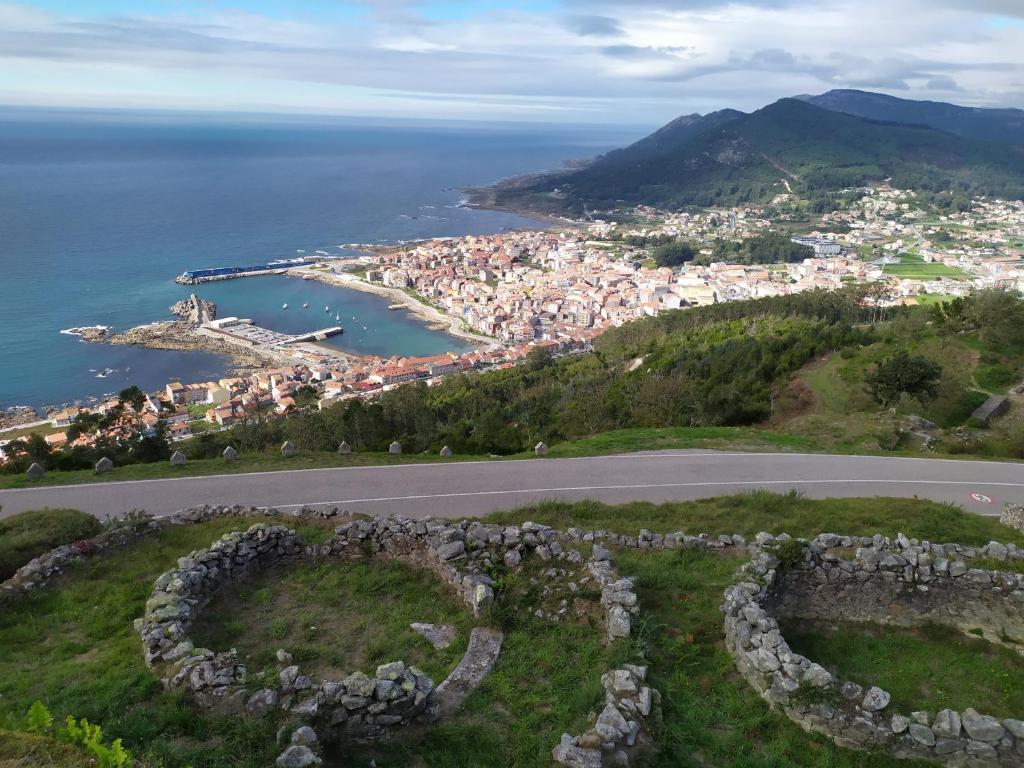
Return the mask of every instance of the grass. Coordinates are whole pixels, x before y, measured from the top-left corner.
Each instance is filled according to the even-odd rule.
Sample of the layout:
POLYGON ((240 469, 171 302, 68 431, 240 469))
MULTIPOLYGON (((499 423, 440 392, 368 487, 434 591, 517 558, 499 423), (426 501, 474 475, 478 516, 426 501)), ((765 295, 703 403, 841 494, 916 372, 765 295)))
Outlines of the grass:
POLYGON ((0 581, 8 578, 29 561, 57 546, 87 538, 99 532, 101 524, 94 516, 75 510, 67 509, 45 509, 25 512, 0 520, 0 581))
MULTIPOLYGON (((538 562, 518 573, 497 572, 499 601, 484 621, 501 627, 506 635, 498 664, 462 710, 433 727, 406 733, 389 744, 345 749, 328 756, 328 766, 462 768, 488 765, 545 768, 562 732, 579 733, 587 727, 587 715, 603 702, 599 672, 628 660, 651 663, 651 681, 663 694, 663 715, 654 749, 636 764, 733 768, 890 767, 912 765, 882 756, 842 751, 822 738, 806 734, 764 704, 739 677, 721 642, 720 598, 740 561, 736 556, 689 551, 617 553, 619 572, 637 577, 642 610, 630 641, 604 645, 599 612, 582 609, 576 619, 553 625, 533 618, 528 608, 543 599, 538 562)), ((183 553, 209 544, 222 533, 254 522, 225 519, 197 525, 174 527, 71 568, 57 584, 4 606, 0 620, 0 728, 22 728, 27 707, 39 698, 60 718, 69 713, 100 723, 110 738, 121 737, 147 768, 260 768, 271 764, 280 750, 274 737, 278 723, 197 714, 183 698, 165 691, 144 664, 131 620, 140 615, 154 579, 183 553)), ((346 670, 422 651, 421 663, 440 678, 455 655, 437 655, 404 629, 412 619, 445 620, 457 625, 462 643, 469 621, 432 579, 403 566, 356 562, 283 570, 217 597, 230 610, 226 620, 200 629, 212 646, 233 643, 259 667, 277 647, 286 647, 306 666, 346 670)), ((879 499, 811 500, 795 495, 756 493, 681 504, 543 504, 493 516, 495 522, 535 520, 561 526, 573 524, 629 531, 755 532, 762 529, 808 535, 830 529, 850 533, 904 533, 929 540, 981 543, 994 539, 1024 544, 1024 535, 953 507, 924 501, 879 499)), ((307 521, 297 528, 305 541, 324 540, 331 524, 307 521)), ((580 606, 594 608, 595 595, 580 591, 580 606)), ((1024 689, 1008 677, 1012 696, 1024 689)))
POLYGON ((1000 718, 1020 716, 1024 711, 1024 656, 1012 650, 943 626, 931 625, 911 629, 852 623, 810 622, 795 620, 783 624, 783 633, 794 650, 820 663, 843 680, 852 680, 863 685, 877 685, 892 694, 892 710, 904 714, 917 710, 938 711, 947 708, 962 712, 967 706, 1000 718))
POLYGON ((811 537, 825 531, 849 535, 872 535, 876 533, 893 536, 900 533, 936 542, 956 542, 973 545, 981 545, 996 540, 1024 546, 1024 533, 1002 525, 996 519, 967 513, 953 505, 915 499, 878 497, 834 499, 809 499, 797 493, 777 494, 761 491, 693 501, 653 504, 644 501, 612 506, 594 501, 572 502, 550 501, 488 516, 488 522, 508 523, 530 520, 563 529, 572 526, 590 529, 600 528, 635 535, 641 527, 661 534, 683 530, 691 534, 706 533, 710 534, 737 533, 750 537, 761 531, 811 537))
POLYGON ((884 755, 843 750, 822 737, 807 734, 777 711, 771 710, 739 675, 722 642, 722 618, 719 608, 723 589, 733 581, 737 560, 703 551, 671 551, 651 554, 623 553, 616 558, 620 572, 636 576, 650 665, 650 683, 661 692, 663 721, 650 754, 635 764, 652 767, 725 768, 908 768, 923 764, 890 758, 884 755))
POLYGON ((341 680, 357 670, 372 675, 377 666, 397 659, 421 668, 437 683, 447 676, 465 650, 472 622, 464 607, 458 604, 435 577, 397 562, 331 562, 271 570, 221 591, 193 627, 193 636, 199 646, 216 649, 237 648, 250 672, 276 669, 275 651, 280 647, 291 653, 303 672, 313 678, 341 680), (457 627, 456 641, 445 650, 435 650, 426 639, 409 628, 412 622, 450 624, 457 627))
POLYGON ((0 768, 78 768, 90 764, 90 758, 73 746, 61 743, 51 738, 23 732, 0 730, 0 768))
POLYGON ((969 279, 971 276, 959 269, 939 263, 916 263, 911 262, 883 266, 883 273, 891 276, 923 280, 932 280, 940 277, 955 279, 969 279))

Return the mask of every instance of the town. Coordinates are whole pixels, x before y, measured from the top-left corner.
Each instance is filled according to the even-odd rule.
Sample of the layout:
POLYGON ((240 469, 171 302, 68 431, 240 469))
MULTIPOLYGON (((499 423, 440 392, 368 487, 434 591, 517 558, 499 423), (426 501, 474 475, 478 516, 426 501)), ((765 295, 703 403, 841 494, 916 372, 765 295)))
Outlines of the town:
MULTIPOLYGON (((411 380, 433 384, 451 374, 517 365, 536 348, 554 356, 586 351, 602 330, 666 310, 866 283, 879 287, 872 299, 889 305, 940 301, 979 288, 1024 288, 1024 203, 987 199, 974 200, 968 211, 944 212, 932 210, 912 191, 878 187, 848 191, 841 206, 815 217, 811 226, 795 226, 800 203, 783 193, 766 206, 670 213, 641 206, 616 220, 598 220, 546 230, 516 231, 493 235, 433 239, 398 248, 370 248, 357 259, 318 261, 291 266, 288 275, 392 294, 398 290, 444 315, 478 343, 472 351, 424 357, 361 357, 317 344, 324 336, 289 337, 232 317, 210 320, 200 316, 196 333, 260 351, 275 367, 207 382, 169 382, 162 392, 149 393, 132 420, 115 419, 101 429, 67 431, 85 414, 107 415, 119 406, 117 396, 96 404, 66 407, 48 414, 46 444, 54 450, 128 438, 138 429, 147 436, 161 429, 170 441, 182 441, 204 431, 224 429, 257 416, 275 416, 355 398, 370 398, 411 380), (784 232, 811 255, 793 262, 744 264, 713 259, 724 243, 746 241, 769 232, 784 232), (674 241, 691 243, 696 257, 678 267, 657 265, 648 244, 674 241)), ((0 463, 10 458, 12 439, 0 439, 0 463)))

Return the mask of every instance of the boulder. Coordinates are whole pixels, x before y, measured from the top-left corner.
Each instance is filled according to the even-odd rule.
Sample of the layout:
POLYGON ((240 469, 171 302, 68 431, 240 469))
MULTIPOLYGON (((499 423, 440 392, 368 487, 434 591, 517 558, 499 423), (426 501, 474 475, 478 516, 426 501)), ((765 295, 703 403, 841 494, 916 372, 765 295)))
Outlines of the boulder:
POLYGON ((888 705, 891 699, 891 695, 882 689, 875 686, 871 686, 865 695, 862 703, 862 707, 869 712, 880 711, 888 705))
POLYGON ((276 690, 271 688, 264 688, 252 694, 247 701, 245 707, 246 712, 251 716, 256 717, 262 717, 268 714, 275 709, 279 700, 278 695, 276 690))
POLYGON ((603 546, 595 543, 592 552, 592 559, 596 561, 611 561, 612 557, 611 552, 603 546))
POLYGON ((103 457, 97 461, 95 465, 95 473, 105 473, 111 471, 114 467, 112 460, 108 457, 103 457))
POLYGON ((315 746, 318 742, 318 737, 314 730, 308 724, 300 727, 292 734, 291 741, 292 744, 311 747, 315 746))
POLYGON ((389 454, 396 455, 402 453, 402 448, 401 444, 397 441, 393 441, 389 446, 389 454))
POLYGON ((281 452, 282 456, 287 457, 293 456, 297 453, 297 449, 295 445, 289 441, 285 441, 281 447, 281 452))
POLYGON ((452 456, 452 451, 446 444, 440 451, 439 455, 446 458, 452 456))
POLYGON ((183 452, 176 450, 171 456, 169 461, 172 466, 185 466, 187 463, 187 458, 183 452))
POLYGON ((353 452, 352 448, 347 442, 343 440, 339 445, 336 452, 340 455, 347 455, 353 452))
POLYGON ((26 471, 26 477, 30 480, 35 480, 41 478, 45 473, 45 469, 40 464, 33 462, 26 471))
POLYGON ((222 454, 224 460, 228 461, 232 461, 237 460, 239 455, 237 450, 232 446, 227 446, 224 450, 222 454))
POLYGON ((549 448, 544 442, 540 442, 536 444, 534 449, 536 456, 544 456, 548 454, 549 448))
POLYGON ((979 714, 976 710, 969 708, 964 711, 961 720, 964 728, 972 740, 994 743, 999 741, 1005 734, 1005 730, 1000 722, 994 717, 979 714))
POLYGON ((276 765, 280 768, 309 768, 312 766, 320 765, 322 761, 309 747, 302 745, 291 745, 277 758, 276 765))
POLYGON ((937 737, 951 739, 959 738, 961 729, 961 718, 958 712, 946 708, 938 713, 932 726, 933 731, 937 737))

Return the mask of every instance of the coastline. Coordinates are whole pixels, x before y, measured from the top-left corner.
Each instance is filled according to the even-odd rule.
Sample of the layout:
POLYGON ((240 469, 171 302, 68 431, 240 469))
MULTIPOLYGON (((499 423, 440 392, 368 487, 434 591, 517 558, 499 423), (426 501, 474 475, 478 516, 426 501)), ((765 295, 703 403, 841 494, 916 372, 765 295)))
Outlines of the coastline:
POLYGON ((108 343, 116 345, 136 345, 149 348, 182 351, 202 351, 228 356, 237 369, 247 371, 280 365, 282 360, 255 348, 245 347, 205 333, 188 322, 172 320, 157 322, 132 328, 109 338, 108 343))
POLYGON ((501 342, 496 339, 465 330, 462 326, 462 320, 426 304, 400 289, 374 284, 347 273, 328 273, 304 267, 290 269, 286 274, 303 279, 311 279, 332 286, 353 289, 382 296, 401 304, 422 320, 438 326, 448 334, 473 343, 478 346, 490 346, 501 342))

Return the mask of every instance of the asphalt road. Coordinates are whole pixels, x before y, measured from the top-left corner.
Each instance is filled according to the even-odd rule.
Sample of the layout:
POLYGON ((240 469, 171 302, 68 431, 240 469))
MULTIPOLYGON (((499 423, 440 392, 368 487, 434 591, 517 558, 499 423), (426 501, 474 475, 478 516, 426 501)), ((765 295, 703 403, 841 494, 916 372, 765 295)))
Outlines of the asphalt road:
POLYGON ((595 499, 610 503, 696 499, 760 488, 782 493, 793 488, 811 497, 900 496, 952 502, 978 514, 998 515, 1004 502, 1024 503, 1024 465, 993 462, 804 454, 735 453, 703 451, 674 451, 602 457, 320 469, 0 490, 1 516, 44 507, 74 507, 102 518, 140 508, 159 516, 196 504, 237 504, 293 509, 304 505, 335 506, 363 513, 448 517, 479 515, 544 499, 595 499))

